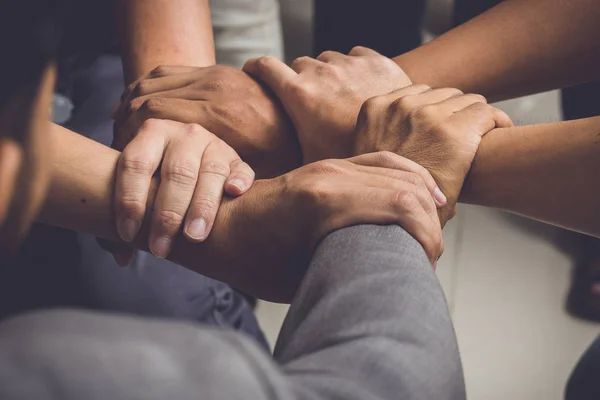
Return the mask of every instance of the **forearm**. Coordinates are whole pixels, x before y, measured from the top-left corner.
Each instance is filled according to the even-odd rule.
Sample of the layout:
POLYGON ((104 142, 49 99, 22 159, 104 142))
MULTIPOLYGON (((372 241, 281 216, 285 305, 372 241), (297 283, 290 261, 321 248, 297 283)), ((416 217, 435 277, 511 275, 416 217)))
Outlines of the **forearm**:
POLYGON ((207 66, 215 63, 214 44, 208 0, 113 0, 115 4, 115 10, 121 45, 126 83, 130 83, 149 72, 159 65, 207 66))
MULTIPOLYGON (((182 237, 177 239, 169 258, 177 263, 208 276, 228 283, 253 294, 260 295, 268 291, 270 296, 283 298, 297 277, 289 273, 290 284, 284 279, 275 283, 261 275, 259 268, 270 264, 289 265, 297 261, 284 246, 278 246, 276 238, 266 239, 268 246, 264 245, 265 239, 256 233, 268 217, 264 214, 282 203, 278 199, 280 179, 257 181, 249 192, 236 199, 225 198, 221 204, 212 233, 204 243, 193 244, 182 237), (258 203, 265 207, 256 207, 258 203), (279 288, 283 294, 278 294, 279 288)), ((116 168, 120 153, 54 124, 51 132, 56 153, 48 197, 39 219, 45 223, 87 233, 116 242, 121 242, 115 228, 112 202, 116 168)), ((134 243, 134 247, 147 251, 149 220, 147 217, 134 243)), ((147 216, 151 210, 158 182, 155 178, 148 199, 147 216)))
POLYGON ((396 57, 395 61, 405 70, 414 83, 423 83, 436 87, 457 87, 466 92, 481 93, 493 100, 499 100, 567 86, 591 80, 600 76, 600 41, 596 39, 600 34, 600 3, 593 0, 507 0, 496 7, 415 50, 396 57))
POLYGON ((494 130, 484 137, 461 195, 462 202, 498 208, 556 225, 600 237, 600 182, 597 175, 600 170, 600 117, 572 121, 494 130))

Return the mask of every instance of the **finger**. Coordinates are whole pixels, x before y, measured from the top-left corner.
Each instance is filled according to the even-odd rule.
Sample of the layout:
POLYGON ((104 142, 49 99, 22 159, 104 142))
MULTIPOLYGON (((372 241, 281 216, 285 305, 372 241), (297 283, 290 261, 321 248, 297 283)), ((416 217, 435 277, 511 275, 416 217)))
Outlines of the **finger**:
POLYGON ((348 55, 351 56, 382 56, 381 54, 376 51, 366 47, 360 46, 354 46, 356 47, 352 48, 348 55))
POLYGON ((507 113, 502 110, 499 109, 494 107, 493 111, 494 113, 494 119, 496 123, 496 128, 507 128, 515 126, 511 118, 509 117, 507 113))
POLYGON ((190 132, 183 135, 183 132, 177 132, 178 136, 167 143, 161 169, 161 179, 154 205, 149 241, 149 248, 154 255, 159 258, 166 258, 171 251, 173 240, 182 226, 185 217, 191 204, 199 179, 199 171, 207 144, 202 136, 204 129, 197 125, 198 132, 190 132))
POLYGON ((297 76, 297 73, 287 65, 276 58, 271 56, 266 56, 248 60, 244 66, 243 71, 255 77, 259 80, 263 82, 274 92, 277 97, 281 98, 287 85, 297 76))
POLYGON ((432 265, 440 258, 443 252, 443 240, 441 232, 441 226, 437 214, 431 215, 422 208, 418 206, 407 209, 407 205, 398 205, 398 224, 403 228, 416 240, 420 243, 432 265))
POLYGON ((116 139, 112 146, 118 150, 122 149, 131 139, 137 135, 142 125, 149 119, 159 119, 170 120, 185 123, 192 123, 197 122, 201 124, 207 121, 201 121, 206 115, 202 112, 198 112, 198 107, 202 108, 202 104, 196 104, 193 111, 189 106, 189 101, 180 99, 172 98, 153 97, 143 102, 137 109, 131 109, 124 123, 115 123, 119 130, 116 135, 116 139))
POLYGON ((434 105, 442 115, 446 115, 448 116, 460 111, 468 107, 473 104, 480 103, 486 105, 487 101, 485 97, 481 95, 477 94, 464 94, 450 97, 434 105))
POLYGON ((364 198, 367 203, 356 203, 348 204, 344 210, 343 214, 336 223, 342 226, 346 226, 363 223, 389 224, 393 223, 399 225, 418 241, 423 247, 429 260, 433 263, 440 256, 443 249, 440 224, 434 206, 432 205, 433 212, 424 211, 423 204, 405 182, 386 179, 378 175, 361 173, 360 185, 367 194, 364 198))
POLYGON ((411 160, 391 152, 377 152, 360 155, 347 160, 358 165, 373 167, 380 167, 376 170, 383 175, 393 175, 395 170, 409 172, 416 174, 422 179, 425 185, 435 200, 436 205, 443 208, 447 203, 447 198, 440 189, 431 174, 422 166, 411 160))
POLYGON ((313 69, 323 65, 324 63, 316 59, 307 56, 303 56, 295 59, 289 67, 298 74, 307 69, 311 68, 313 69))
MULTIPOLYGON (((434 89, 411 95, 406 95, 402 97, 404 109, 416 109, 428 106, 433 106, 444 105, 449 102, 456 105, 463 103, 462 107, 458 108, 454 111, 449 111, 448 115, 465 107, 471 104, 475 101, 481 101, 485 102, 485 98, 483 96, 475 95, 467 97, 463 95, 463 92, 458 89, 452 88, 442 88, 440 89, 434 89)), ((444 111, 449 107, 442 107, 444 111)))
POLYGON ((441 232, 441 226, 437 210, 434 203, 433 199, 426 189, 422 184, 415 184, 411 181, 395 180, 388 187, 395 189, 392 200, 396 208, 398 221, 400 225, 422 245, 432 264, 440 257, 443 250, 443 242, 441 232))
POLYGON ((19 173, 23 160, 23 153, 21 147, 13 139, 3 138, 0 141, 0 228, 4 221, 13 199, 19 173))
POLYGON ((227 146, 224 142, 217 139, 210 143, 204 152, 199 170, 198 182, 186 218, 186 226, 184 230, 185 234, 189 240, 196 242, 200 242, 206 239, 210 233, 219 207, 222 199, 225 181, 229 177, 230 173, 227 146))
POLYGON ((133 241, 137 234, 146 211, 146 205, 152 177, 160 164, 165 146, 165 136, 159 121, 153 121, 143 126, 139 135, 128 145, 120 156, 117 168, 115 191, 115 208, 117 231, 122 240, 129 242, 133 241))
POLYGON ((497 124, 506 124, 506 114, 499 112, 499 110, 489 105, 477 102, 450 116, 449 121, 454 132, 459 132, 463 135, 471 135, 475 134, 482 137, 497 126, 497 124))
POLYGON ((252 168, 246 163, 242 161, 236 153, 234 161, 230 163, 230 174, 225 183, 225 192, 232 196, 238 196, 246 192, 252 185, 255 178, 255 174, 252 168))
POLYGON ((339 52, 335 51, 325 51, 320 54, 317 58, 317 60, 323 62, 328 63, 336 61, 344 60, 347 56, 339 52))
POLYGON ((370 100, 376 100, 384 104, 389 104, 400 99, 404 98, 408 96, 418 95, 432 90, 430 86, 423 84, 412 84, 414 85, 407 86, 401 89, 391 92, 391 93, 373 98, 370 100))
POLYGON ((161 97, 173 97, 161 92, 168 92, 173 90, 182 88, 195 82, 197 78, 196 74, 191 74, 178 74, 155 78, 139 80, 128 86, 121 98, 121 104, 128 104, 133 100, 142 97, 146 99, 149 95, 161 93, 161 97))
POLYGON ((194 90, 188 86, 182 87, 137 97, 122 103, 120 108, 117 113, 115 118, 116 124, 120 126, 133 114, 139 111, 140 108, 145 107, 152 107, 161 102, 161 99, 174 99, 197 100, 204 100, 197 90, 194 90))
POLYGON ((181 74, 188 73, 196 71, 199 68, 194 66, 170 65, 161 65, 154 68, 147 76, 154 78, 162 77, 175 74, 181 74))

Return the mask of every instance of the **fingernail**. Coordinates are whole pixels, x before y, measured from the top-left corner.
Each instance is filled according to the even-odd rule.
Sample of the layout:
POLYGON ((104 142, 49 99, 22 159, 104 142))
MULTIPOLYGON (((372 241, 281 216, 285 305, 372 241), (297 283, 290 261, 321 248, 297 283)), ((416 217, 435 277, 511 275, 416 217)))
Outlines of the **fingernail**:
POLYGON ((241 191, 243 191, 246 189, 246 185, 244 181, 242 179, 238 178, 233 178, 229 183, 230 185, 235 187, 241 191))
POLYGON ((159 258, 166 258, 170 252, 172 239, 167 236, 163 236, 158 238, 152 243, 151 248, 153 255, 159 258))
POLYGON ((130 218, 122 220, 118 227, 118 232, 121 239, 127 242, 132 242, 135 238, 138 228, 138 223, 130 218))
POLYGON ((436 187, 434 190, 434 197, 438 205, 442 206, 446 204, 447 202, 447 198, 439 188, 440 187, 436 187))
POLYGON ((205 220, 201 218, 191 221, 186 228, 186 234, 191 238, 197 240, 201 240, 205 239, 206 235, 206 231, 207 225, 205 220))

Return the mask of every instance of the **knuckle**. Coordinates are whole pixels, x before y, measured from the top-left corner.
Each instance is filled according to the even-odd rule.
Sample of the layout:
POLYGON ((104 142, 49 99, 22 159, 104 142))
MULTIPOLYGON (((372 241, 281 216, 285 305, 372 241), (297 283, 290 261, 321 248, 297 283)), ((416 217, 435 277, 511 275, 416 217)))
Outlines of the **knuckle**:
POLYGON ((170 181, 170 182, 184 186, 195 186, 198 178, 198 170, 194 168, 192 162, 179 161, 178 163, 169 166, 163 167, 161 172, 162 179, 170 181))
POLYGON ((436 109, 434 105, 427 105, 414 109, 411 113, 411 117, 416 120, 431 120, 435 119, 436 115, 436 109))
POLYGON ((116 206, 124 216, 132 218, 138 220, 143 218, 146 209, 145 204, 136 197, 129 194, 125 194, 116 200, 116 206))
POLYGON ((408 112, 413 110, 412 102, 413 104, 411 95, 408 95, 397 98, 390 103, 388 108, 390 113, 394 114, 399 113, 403 113, 408 112))
POLYGON ((178 230, 183 220, 183 215, 176 211, 164 209, 166 210, 159 210, 155 216, 155 221, 164 231, 171 232, 178 230))
POLYGON ((165 103, 164 99, 163 99, 156 97, 151 97, 153 98, 146 99, 141 106, 144 110, 151 114, 154 114, 160 112, 164 107, 165 103))
POLYGON ((392 166, 397 166, 401 162, 403 158, 397 154, 394 153, 390 151, 381 151, 377 153, 377 157, 380 164, 380 165, 387 166, 385 165, 392 166))
POLYGON ((150 92, 152 83, 150 80, 146 80, 144 79, 139 81, 134 85, 134 86, 131 93, 134 97, 138 97, 146 94, 150 92))
POLYGON ((228 165, 224 163, 215 161, 210 161, 202 164, 200 168, 200 174, 209 174, 216 175, 224 177, 228 176, 230 172, 230 169, 228 165))
POLYGON ((322 52, 317 58, 317 60, 320 60, 328 58, 336 55, 336 52, 334 51, 329 50, 322 52))
POLYGON ((458 97, 464 95, 463 91, 459 90, 461 89, 453 88, 445 88, 445 89, 450 95, 450 97, 458 97))
POLYGON ((154 163, 147 158, 137 155, 130 155, 126 148, 122 154, 120 162, 120 169, 123 174, 146 175, 152 175, 154 172, 154 163))
POLYGON ((317 173, 334 174, 340 174, 344 172, 344 168, 340 164, 334 160, 324 160, 313 164, 313 167, 317 173))
POLYGON ((486 104, 487 106, 487 100, 483 95, 474 93, 470 93, 465 96, 467 96, 472 97, 476 102, 486 104))
POLYGON ((421 92, 425 92, 433 89, 432 88, 432 87, 426 84, 415 84, 411 86, 417 89, 417 91, 421 92))
POLYGON ((136 98, 127 103, 125 108, 128 114, 132 114, 136 112, 143 104, 144 100, 142 99, 136 98))
POLYGON ((366 100, 363 104, 361 108, 361 113, 364 113, 367 117, 373 114, 377 114, 383 109, 387 106, 387 102, 383 96, 376 96, 366 100))
POLYGON ((161 77, 169 74, 169 67, 164 65, 161 65, 156 67, 151 71, 150 75, 154 77, 161 77))
POLYGON ((301 64, 309 62, 311 59, 311 57, 306 56, 302 56, 295 59, 294 60, 291 65, 292 69, 293 69, 296 67, 301 65, 301 64))
POLYGON ((423 194, 422 190, 425 188, 425 183, 422 177, 418 173, 410 172, 407 175, 407 182, 414 186, 415 194, 418 196, 423 194))
POLYGON ((260 69, 268 69, 274 62, 278 61, 276 57, 272 56, 264 56, 257 58, 255 62, 257 67, 260 69))
POLYGON ((204 134, 208 132, 200 125, 196 123, 187 123, 189 124, 184 124, 183 128, 185 133, 189 135, 195 136, 196 135, 200 135, 204 134))
POLYGON ((142 124, 140 129, 143 131, 154 131, 159 130, 165 127, 166 121, 164 120, 153 118, 148 118, 142 124))
POLYGON ((416 196, 414 192, 404 190, 400 190, 395 193, 393 199, 394 204, 402 209, 407 211, 411 211, 415 209, 419 205, 419 201, 416 196))
POLYGON ((191 208, 195 214, 195 215, 207 218, 208 219, 213 217, 217 212, 219 206, 218 199, 214 198, 202 193, 200 193, 194 197, 191 204, 191 208))

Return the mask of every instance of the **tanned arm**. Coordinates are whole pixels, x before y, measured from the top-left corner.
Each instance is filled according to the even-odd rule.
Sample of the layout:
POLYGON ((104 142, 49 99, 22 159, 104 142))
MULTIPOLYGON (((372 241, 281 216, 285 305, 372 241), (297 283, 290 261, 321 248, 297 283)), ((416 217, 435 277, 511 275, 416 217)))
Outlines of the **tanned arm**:
POLYGON ((414 83, 424 83, 434 87, 456 87, 466 92, 481 93, 493 101, 516 97, 585 82, 600 77, 600 2, 592 0, 507 0, 483 14, 412 51, 396 57, 395 61, 403 68, 414 83))
POLYGON ((467 203, 498 208, 556 225, 600 237, 600 182, 598 175, 600 168, 600 117, 572 121, 493 130, 484 137, 462 191, 460 200, 467 203))
POLYGON ((145 75, 159 65, 209 66, 215 63, 214 44, 208 0, 114 0, 116 16, 120 37, 126 83, 128 84, 145 75))

